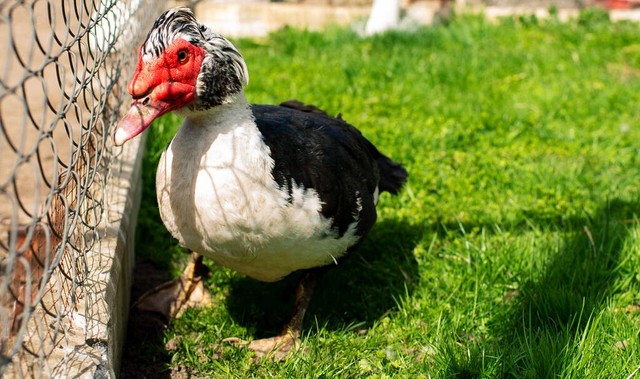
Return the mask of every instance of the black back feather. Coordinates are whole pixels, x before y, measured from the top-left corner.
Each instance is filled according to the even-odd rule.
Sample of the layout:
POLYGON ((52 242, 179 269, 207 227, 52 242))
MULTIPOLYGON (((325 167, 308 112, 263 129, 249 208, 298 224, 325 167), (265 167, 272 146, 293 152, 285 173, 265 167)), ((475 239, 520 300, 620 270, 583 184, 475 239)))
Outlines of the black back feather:
POLYGON ((356 128, 339 118, 331 117, 316 107, 295 101, 287 101, 280 106, 264 105, 252 105, 252 110, 258 127, 271 151, 275 166, 273 170, 274 179, 280 187, 292 192, 293 184, 316 190, 322 202, 322 215, 333 220, 332 228, 341 236, 353 222, 358 221, 357 234, 363 238, 376 221, 376 212, 373 198, 376 186, 382 191, 397 192, 406 180, 407 174, 400 164, 392 161, 377 150, 356 128), (354 212, 362 206, 359 217, 354 212))

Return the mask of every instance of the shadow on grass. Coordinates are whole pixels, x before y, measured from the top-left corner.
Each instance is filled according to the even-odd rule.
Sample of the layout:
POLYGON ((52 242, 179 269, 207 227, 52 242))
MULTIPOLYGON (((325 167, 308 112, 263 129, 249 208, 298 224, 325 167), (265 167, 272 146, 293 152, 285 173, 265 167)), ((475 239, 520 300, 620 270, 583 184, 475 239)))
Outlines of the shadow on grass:
POLYGON ((450 361, 445 377, 474 378, 483 376, 483 360, 487 348, 499 357, 498 377, 507 378, 548 378, 562 376, 565 369, 576 353, 575 345, 586 330, 592 316, 598 313, 612 294, 611 286, 617 278, 616 270, 625 241, 628 237, 628 222, 633 219, 640 208, 640 204, 614 200, 605 204, 593 215, 569 221, 562 227, 565 237, 556 255, 550 259, 539 279, 523 283, 512 302, 496 312, 492 324, 489 341, 471 348, 471 353, 464 358, 455 353, 449 354, 450 361))
MULTIPOLYGON (((352 326, 367 327, 374 321, 397 306, 396 299, 411 293, 418 284, 419 276, 417 262, 412 252, 421 236, 420 227, 392 219, 379 221, 360 247, 339 262, 337 266, 330 269, 319 282, 305 318, 303 334, 316 322, 324 328, 335 330, 352 326)), ((249 329, 256 339, 278 334, 291 316, 293 305, 293 297, 299 274, 293 274, 283 280, 275 283, 264 283, 240 276, 231 283, 230 294, 226 297, 227 307, 232 318, 240 325, 249 329)))

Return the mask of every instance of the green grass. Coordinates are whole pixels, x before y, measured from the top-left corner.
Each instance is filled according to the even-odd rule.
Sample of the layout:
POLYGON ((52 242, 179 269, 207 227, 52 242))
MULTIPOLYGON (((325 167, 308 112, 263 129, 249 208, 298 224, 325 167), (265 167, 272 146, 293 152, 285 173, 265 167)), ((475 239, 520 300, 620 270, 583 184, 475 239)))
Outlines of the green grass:
MULTIPOLYGON (((386 154, 405 164, 411 176, 400 197, 382 196, 379 206, 379 222, 360 249, 323 279, 306 318, 302 352, 281 363, 252 361, 250 352, 220 342, 225 337, 257 338, 275 334, 289 315, 291 280, 273 284, 258 283, 216 266, 208 283, 215 303, 208 308, 189 311, 159 336, 159 345, 136 347, 147 360, 160 361, 164 368, 179 367, 200 377, 371 378, 613 378, 640 377, 635 371, 640 367, 640 177, 640 25, 628 23, 612 23, 599 11, 587 11, 570 23, 524 17, 493 23, 477 17, 459 16, 434 27, 361 39, 349 30, 331 28, 321 33, 287 29, 260 40, 237 40, 252 75, 246 93, 252 103, 274 103, 293 98, 312 103, 353 123, 386 154), (164 352, 164 341, 176 341, 174 349, 164 352)), ((150 260, 175 274, 182 270, 186 255, 166 233, 157 217, 153 180, 157 158, 180 121, 169 116, 150 129, 144 201, 139 234, 147 237, 138 243, 139 259, 150 260)))

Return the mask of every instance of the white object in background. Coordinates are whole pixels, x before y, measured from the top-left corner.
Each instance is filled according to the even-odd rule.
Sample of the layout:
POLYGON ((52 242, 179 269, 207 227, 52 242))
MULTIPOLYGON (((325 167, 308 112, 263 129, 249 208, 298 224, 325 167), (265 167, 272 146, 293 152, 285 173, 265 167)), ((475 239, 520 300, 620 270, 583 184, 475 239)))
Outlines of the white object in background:
POLYGON ((400 16, 400 0, 374 0, 370 16, 365 29, 367 35, 370 35, 382 32, 398 25, 400 16))

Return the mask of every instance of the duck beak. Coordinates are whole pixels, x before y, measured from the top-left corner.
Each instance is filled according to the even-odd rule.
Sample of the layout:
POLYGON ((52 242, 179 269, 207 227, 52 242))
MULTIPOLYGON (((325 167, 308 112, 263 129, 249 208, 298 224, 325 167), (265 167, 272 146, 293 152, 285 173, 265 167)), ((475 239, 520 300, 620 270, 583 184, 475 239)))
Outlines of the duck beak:
POLYGON ((157 118, 171 110, 171 105, 167 102, 159 101, 151 102, 148 97, 142 100, 135 100, 129 110, 121 120, 116 124, 114 135, 114 145, 121 146, 127 141, 137 136, 150 126, 153 121, 157 118))

